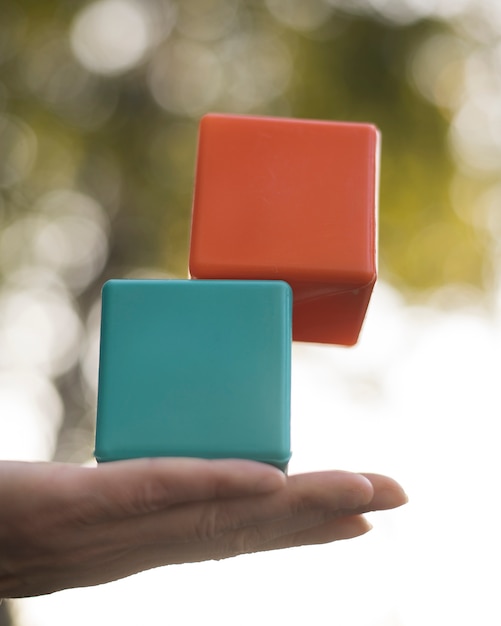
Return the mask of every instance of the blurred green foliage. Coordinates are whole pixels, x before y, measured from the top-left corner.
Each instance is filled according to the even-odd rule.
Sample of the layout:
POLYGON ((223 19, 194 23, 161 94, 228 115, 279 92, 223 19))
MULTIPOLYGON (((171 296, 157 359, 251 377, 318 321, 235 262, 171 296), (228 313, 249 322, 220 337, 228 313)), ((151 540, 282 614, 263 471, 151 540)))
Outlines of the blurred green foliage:
MULTIPOLYGON (((2 224, 8 224, 24 212, 32 211, 38 197, 57 187, 75 188, 97 199, 112 216, 110 257, 104 275, 123 275, 138 267, 155 267, 179 276, 185 274, 198 114, 167 111, 154 100, 146 80, 155 56, 161 59, 166 43, 161 41, 149 50, 147 58, 125 72, 100 75, 84 69, 72 52, 69 39, 71 24, 85 3, 3 1, 1 22, 0 113, 17 117, 34 132, 38 146, 35 162, 28 175, 2 190, 2 224)), ((351 15, 345 11, 333 11, 315 32, 299 32, 277 21, 262 2, 239 3, 240 18, 220 38, 202 44, 210 51, 221 49, 222 40, 266 32, 289 51, 292 65, 288 84, 281 94, 239 111, 310 118, 370 121, 381 127, 383 140, 380 205, 380 255, 382 276, 403 288, 426 289, 451 281, 482 285, 484 257, 478 234, 451 207, 449 188, 454 169, 447 143, 448 121, 439 109, 425 100, 408 82, 409 62, 421 42, 433 34, 448 29, 446 24, 424 19, 403 27, 368 15, 351 15)), ((223 91, 207 109, 233 110, 223 91)), ((193 15, 204 19, 203 3, 190 2, 193 15)), ((166 39, 183 40, 183 34, 173 30, 166 39)))

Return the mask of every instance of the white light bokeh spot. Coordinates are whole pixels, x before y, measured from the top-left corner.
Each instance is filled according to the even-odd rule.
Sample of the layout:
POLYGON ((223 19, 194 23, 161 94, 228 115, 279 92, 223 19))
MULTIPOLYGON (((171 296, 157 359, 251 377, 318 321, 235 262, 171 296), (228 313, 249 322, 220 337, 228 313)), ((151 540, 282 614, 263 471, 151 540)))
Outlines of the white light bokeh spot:
POLYGON ((101 74, 118 74, 126 71, 138 64, 143 58, 149 47, 152 39, 149 17, 139 2, 131 0, 99 0, 82 8, 75 19, 71 32, 71 42, 73 50, 78 60, 90 71, 101 74))
POLYGON ((410 75, 410 80, 424 97, 437 106, 445 109, 454 110, 460 105, 465 93, 466 87, 463 82, 465 58, 468 52, 468 46, 462 39, 451 34, 439 34, 428 38, 411 58, 410 75))
POLYGON ((36 207, 40 214, 47 217, 48 221, 38 228, 32 243, 35 262, 52 268, 61 275, 68 286, 77 291, 87 286, 103 268, 108 254, 108 219, 100 205, 91 197, 75 191, 67 190, 57 190, 41 198, 36 207))
POLYGON ((81 325, 73 306, 64 293, 33 286, 32 288, 16 289, 4 289, 0 294, 0 365, 9 368, 32 368, 51 376, 56 376, 65 372, 76 362, 81 334, 81 325))
POLYGON ((467 100, 453 119, 450 131, 451 148, 459 163, 474 172, 501 172, 501 111, 486 110, 478 101, 467 100))
POLYGON ((40 198, 32 213, 14 222, 0 233, 0 264, 6 276, 22 267, 33 266, 50 270, 56 275, 73 291, 77 293, 87 286, 99 273, 104 266, 108 255, 108 235, 109 221, 101 206, 91 197, 72 190, 56 190, 40 198))
POLYGON ((288 86, 292 71, 292 59, 288 47, 279 39, 270 33, 263 32, 259 33, 247 33, 226 41, 221 47, 221 57, 224 61, 225 71, 225 101, 231 110, 243 112, 265 104, 282 95, 288 86))
POLYGON ((0 438, 0 458, 5 459, 33 461, 38 460, 47 461, 51 459, 57 430, 62 420, 63 411, 62 402, 58 393, 53 384, 43 375, 38 372, 27 369, 13 369, 5 370, 0 367, 0 430, 2 434, 0 438))
POLYGON ((32 265, 30 246, 34 235, 45 222, 44 219, 38 216, 29 215, 20 218, 5 228, 0 232, 0 265, 3 274, 7 276, 12 272, 24 265, 32 265))
POLYGON ((221 92, 223 81, 223 75, 220 60, 210 46, 186 39, 179 39, 169 43, 155 58, 150 71, 149 80, 150 89, 155 99, 160 106, 173 113, 191 116, 198 116, 214 104, 221 92))
POLYGON ((332 9, 327 3, 322 0, 311 0, 307 3, 302 0, 266 0, 265 4, 275 18, 284 24, 292 28, 302 31, 310 31, 319 28, 332 14, 332 9))

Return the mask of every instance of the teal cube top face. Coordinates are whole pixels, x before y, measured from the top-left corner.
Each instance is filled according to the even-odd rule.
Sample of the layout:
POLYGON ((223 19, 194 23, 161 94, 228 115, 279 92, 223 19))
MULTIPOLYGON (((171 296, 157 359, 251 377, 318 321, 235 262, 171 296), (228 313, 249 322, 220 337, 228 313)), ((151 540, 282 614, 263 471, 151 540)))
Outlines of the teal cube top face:
POLYGON ((98 402, 95 455, 99 462, 130 458, 164 456, 214 458, 243 458, 266 462, 285 470, 290 457, 290 380, 292 295, 290 287, 282 281, 190 280, 111 280, 103 288, 98 402))

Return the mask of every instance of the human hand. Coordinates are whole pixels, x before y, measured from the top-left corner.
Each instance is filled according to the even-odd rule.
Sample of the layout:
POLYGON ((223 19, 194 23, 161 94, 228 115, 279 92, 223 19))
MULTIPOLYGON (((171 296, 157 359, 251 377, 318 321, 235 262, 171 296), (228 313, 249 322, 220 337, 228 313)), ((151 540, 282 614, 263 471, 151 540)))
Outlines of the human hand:
POLYGON ((0 597, 19 597, 46 594, 66 588, 100 584, 163 565, 225 558, 242 554, 352 538, 363 534, 372 528, 363 516, 364 512, 393 508, 404 504, 407 499, 400 486, 393 479, 373 474, 357 474, 335 471, 289 476, 270 466, 250 461, 161 458, 113 462, 89 468, 57 463, 0 462, 0 597))

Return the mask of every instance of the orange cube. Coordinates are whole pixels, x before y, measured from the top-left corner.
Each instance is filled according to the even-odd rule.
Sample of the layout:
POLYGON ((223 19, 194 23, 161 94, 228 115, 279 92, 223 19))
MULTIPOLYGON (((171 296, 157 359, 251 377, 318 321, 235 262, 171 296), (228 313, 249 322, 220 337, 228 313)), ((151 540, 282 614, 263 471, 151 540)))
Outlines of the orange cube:
POLYGON ((190 249, 190 273, 193 278, 284 280, 293 288, 293 339, 301 341, 353 345, 357 341, 376 277, 376 218, 379 151, 379 132, 374 125, 249 116, 209 114, 202 118, 200 126, 190 249))

